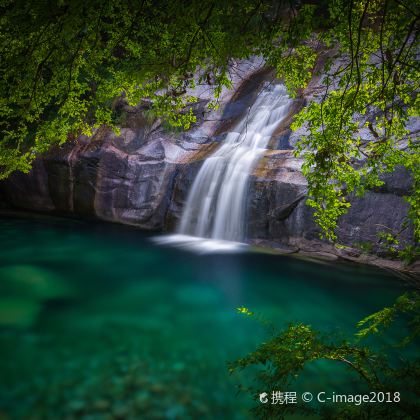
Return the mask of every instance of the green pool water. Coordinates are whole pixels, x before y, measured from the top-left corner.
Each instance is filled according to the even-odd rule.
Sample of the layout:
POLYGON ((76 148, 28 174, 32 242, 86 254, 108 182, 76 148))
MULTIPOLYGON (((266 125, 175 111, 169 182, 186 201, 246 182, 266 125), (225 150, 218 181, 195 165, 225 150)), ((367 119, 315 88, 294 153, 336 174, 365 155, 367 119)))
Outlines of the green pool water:
MULTIPOLYGON (((236 313, 235 308, 245 306, 271 320, 280 327, 290 321, 300 321, 332 333, 341 330, 352 332, 357 321, 393 302, 409 286, 389 272, 356 265, 317 263, 295 258, 248 251, 240 253, 199 255, 188 251, 154 244, 150 236, 133 228, 114 225, 62 219, 7 216, 0 219, 0 419, 62 419, 73 418, 96 419, 177 419, 246 419, 252 402, 247 394, 237 394, 237 385, 248 377, 229 376, 226 363, 250 352, 268 336, 261 325, 236 313)), ((352 379, 346 372, 315 366, 300 380, 298 391, 317 392, 324 389, 339 390, 350 385, 352 379)))

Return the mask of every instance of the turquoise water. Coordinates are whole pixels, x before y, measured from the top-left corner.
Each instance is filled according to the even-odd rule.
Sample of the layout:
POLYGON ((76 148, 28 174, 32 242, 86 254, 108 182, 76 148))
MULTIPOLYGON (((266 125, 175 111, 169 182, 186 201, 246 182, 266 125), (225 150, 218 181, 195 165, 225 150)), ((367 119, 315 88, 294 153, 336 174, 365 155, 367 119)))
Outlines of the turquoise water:
MULTIPOLYGON (((179 418, 248 419, 248 409, 252 402, 246 394, 237 394, 237 386, 245 377, 229 376, 225 363, 250 353, 267 335, 261 325, 236 313, 234 309, 244 305, 280 326, 291 321, 300 321, 333 333, 339 329, 352 332, 356 322, 367 315, 392 303, 407 287, 400 279, 387 272, 357 265, 316 263, 296 258, 249 251, 241 253, 200 255, 170 247, 155 245, 147 235, 135 229, 114 225, 62 219, 2 217, 0 223, 0 418, 62 419, 67 418, 102 419, 179 418)), ((331 372, 319 365, 302 378, 300 385, 305 391, 316 392, 326 388, 338 390, 353 379, 342 371, 331 372)))

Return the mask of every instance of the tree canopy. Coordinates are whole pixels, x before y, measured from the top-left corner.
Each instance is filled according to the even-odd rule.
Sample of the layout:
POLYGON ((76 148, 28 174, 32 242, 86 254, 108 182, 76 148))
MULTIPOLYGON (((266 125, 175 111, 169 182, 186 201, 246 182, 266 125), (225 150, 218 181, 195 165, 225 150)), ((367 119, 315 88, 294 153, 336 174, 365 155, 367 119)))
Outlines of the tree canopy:
MULTIPOLYGON (((188 129, 195 119, 192 109, 185 106, 197 99, 186 94, 187 89, 204 80, 213 83, 216 100, 224 86, 231 87, 228 71, 230 61, 260 55, 275 69, 293 95, 300 95, 311 78, 317 64, 322 75, 324 90, 296 116, 293 128, 307 127, 306 133, 299 142, 296 152, 304 157, 303 171, 309 183, 309 203, 315 210, 315 218, 327 238, 334 240, 338 217, 347 211, 351 194, 363 195, 366 189, 381 186, 380 173, 391 172, 399 165, 406 167, 413 175, 413 193, 407 198, 416 238, 420 238, 420 162, 417 139, 407 130, 411 119, 418 115, 420 0, 327 0, 319 1, 231 0, 193 0, 189 2, 177 0, 48 0, 33 2, 22 0, 2 0, 0 4, 1 94, 0 117, 0 179, 17 170, 28 172, 34 159, 55 144, 61 144, 82 134, 90 135, 93 129, 105 124, 118 130, 116 99, 122 97, 131 105, 147 100, 154 115, 166 119, 170 124, 188 129), (321 52, 329 51, 327 59, 320 60, 321 52)), ((393 245, 399 240, 393 234, 386 239, 393 245)))

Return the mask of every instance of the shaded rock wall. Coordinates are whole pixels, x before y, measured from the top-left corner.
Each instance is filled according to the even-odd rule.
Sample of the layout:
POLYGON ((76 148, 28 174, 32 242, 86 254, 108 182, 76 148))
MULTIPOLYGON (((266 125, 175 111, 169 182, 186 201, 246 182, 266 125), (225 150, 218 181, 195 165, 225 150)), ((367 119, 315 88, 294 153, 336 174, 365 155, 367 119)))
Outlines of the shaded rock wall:
MULTIPOLYGON (((253 174, 248 197, 248 236, 258 243, 258 240, 265 240, 303 250, 307 250, 315 246, 319 250, 332 250, 319 239, 320 229, 314 222, 312 209, 305 204, 307 188, 306 181, 299 169, 302 162, 293 156, 292 151, 272 151, 267 154, 253 174)), ((400 232, 400 240, 410 242, 414 232, 407 219, 408 204, 404 198, 410 192, 411 184, 410 175, 402 167, 383 177, 385 184, 375 191, 368 191, 363 198, 352 197, 349 212, 340 219, 337 231, 338 242, 349 247, 364 248, 368 246, 370 252, 387 258, 389 254, 379 242, 378 232, 400 232)))

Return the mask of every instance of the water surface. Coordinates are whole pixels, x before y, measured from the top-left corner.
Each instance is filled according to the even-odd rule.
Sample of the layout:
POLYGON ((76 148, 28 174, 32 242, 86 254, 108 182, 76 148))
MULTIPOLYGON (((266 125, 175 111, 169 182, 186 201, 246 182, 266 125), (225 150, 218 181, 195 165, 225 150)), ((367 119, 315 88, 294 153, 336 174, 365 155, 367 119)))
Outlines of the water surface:
MULTIPOLYGON (((359 265, 315 263, 296 258, 254 252, 198 254, 187 250, 154 244, 150 236, 135 229, 116 225, 62 219, 2 217, 0 223, 0 418, 84 418, 89 419, 122 418, 193 418, 243 419, 248 417, 249 397, 244 394, 237 395, 236 387, 242 378, 228 375, 226 362, 247 354, 268 336, 261 325, 236 313, 235 308, 245 306, 280 325, 292 321, 306 322, 317 328, 333 332, 340 328, 350 332, 358 320, 391 303, 407 288, 401 280, 387 272, 359 265)), ((352 379, 343 372, 332 372, 320 366, 302 378, 300 386, 312 392, 329 388, 337 390, 352 379)))

